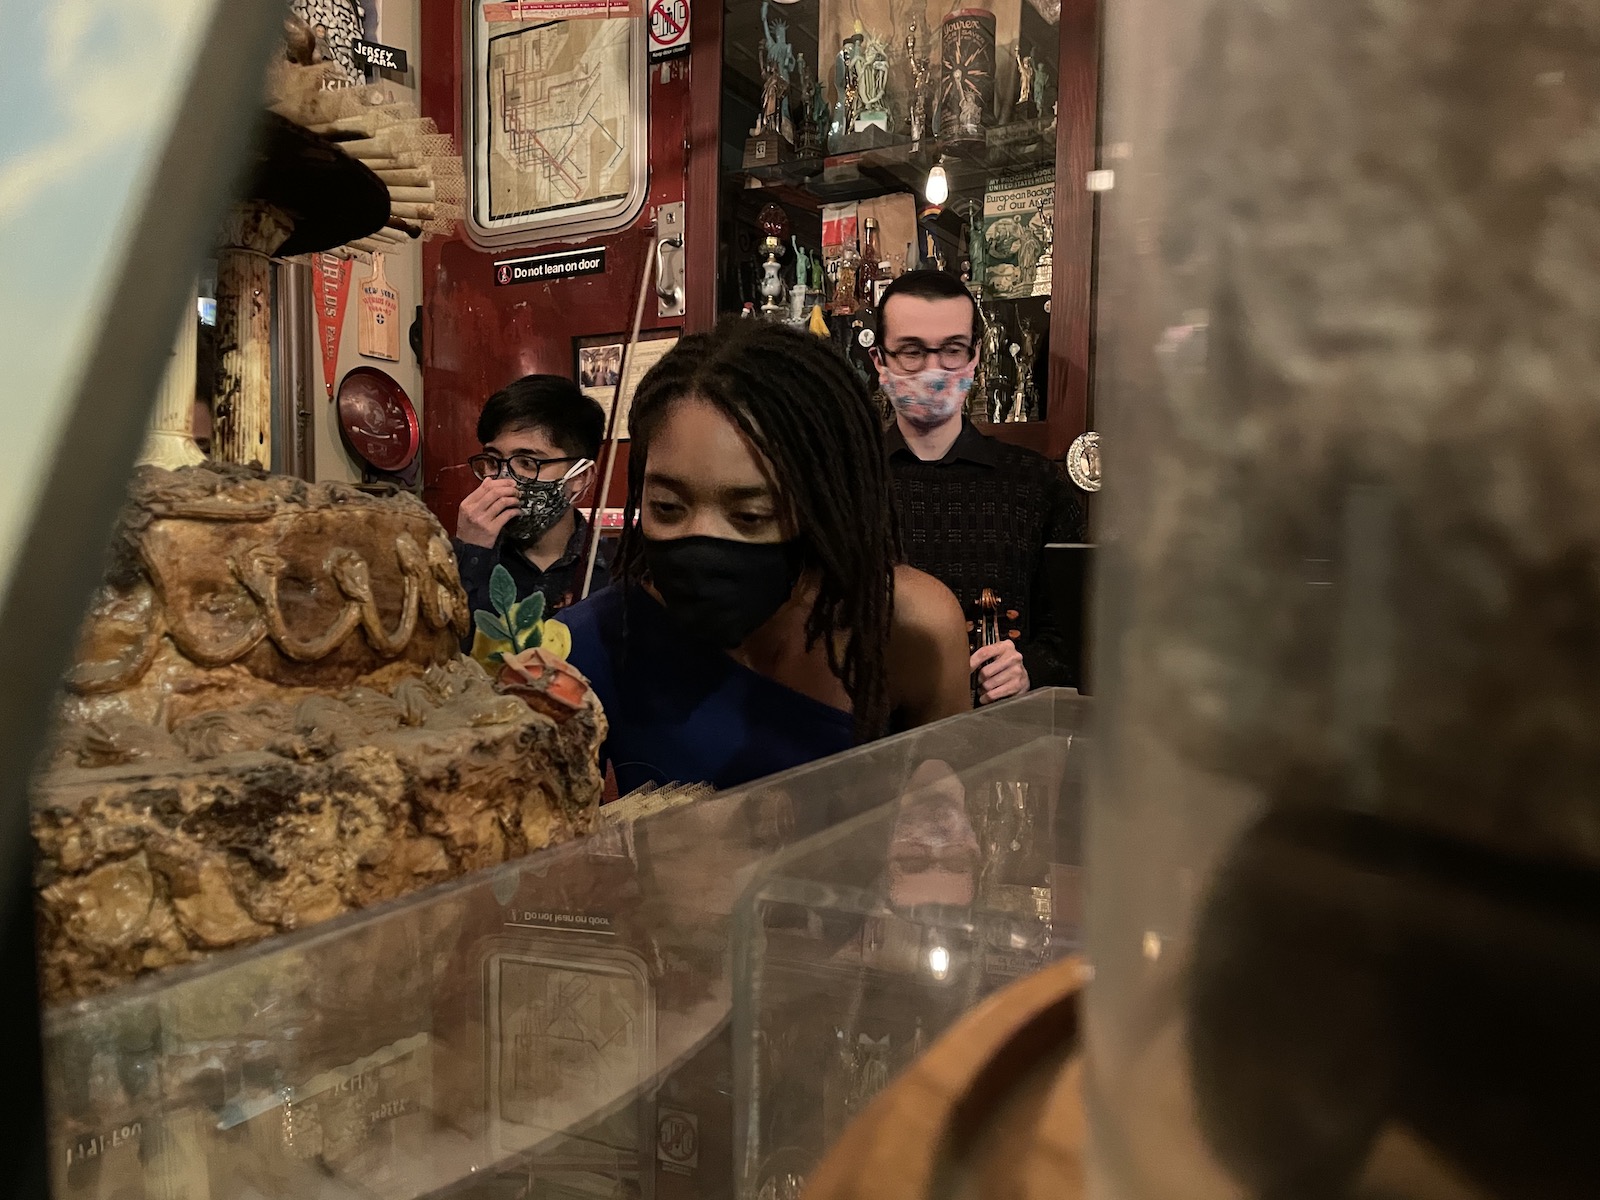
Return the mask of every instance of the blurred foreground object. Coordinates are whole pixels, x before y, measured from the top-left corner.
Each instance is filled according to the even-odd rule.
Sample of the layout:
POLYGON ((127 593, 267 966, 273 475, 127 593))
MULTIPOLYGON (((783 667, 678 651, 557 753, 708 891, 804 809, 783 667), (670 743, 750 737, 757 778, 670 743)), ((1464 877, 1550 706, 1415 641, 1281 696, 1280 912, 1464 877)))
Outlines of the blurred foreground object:
POLYGON ((1133 0, 1112 12, 1107 144, 1120 147, 1115 190, 1103 196, 1102 300, 1118 317, 1099 348, 1107 440, 1118 459, 1103 496, 1097 684, 1108 714, 1090 828, 1088 1073, 1099 1198, 1579 1197, 1599 1194, 1600 1039, 1591 1016, 1600 994, 1600 562, 1600 159, 1600 11, 1563 2, 1416 4, 1133 0))
POLYGON ((87 20, 59 6, 10 6, 0 18, 0 72, 29 103, 6 109, 6 162, 0 169, 0 354, 15 403, 0 405, 0 440, 9 454, 0 485, 0 585, 5 589, 0 652, 8 673, 0 697, 0 760, 6 764, 0 808, 5 817, 0 881, 0 1018, 10 1032, 2 1080, 18 1114, 0 1137, 0 1154, 8 1165, 3 1195, 34 1198, 47 1194, 45 1118, 41 1095, 28 792, 57 688, 135 455, 141 443, 181 309, 247 151, 265 63, 283 12, 278 4, 250 0, 221 4, 128 0, 87 20))
POLYGON ((1078 1002, 1085 974, 1083 961, 1071 958, 1000 991, 956 1024, 870 1104, 839 1140, 801 1193, 805 1200, 929 1200, 954 1194, 984 1200, 1075 1200, 1084 1195, 1082 1155, 1085 1131, 1080 1089, 1078 1002))

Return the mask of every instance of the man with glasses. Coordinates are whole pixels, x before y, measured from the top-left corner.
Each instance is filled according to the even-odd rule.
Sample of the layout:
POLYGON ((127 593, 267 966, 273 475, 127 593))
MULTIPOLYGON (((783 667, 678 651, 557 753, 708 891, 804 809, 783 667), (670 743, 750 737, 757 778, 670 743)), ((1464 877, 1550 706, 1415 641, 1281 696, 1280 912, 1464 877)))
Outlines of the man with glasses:
MULTIPOLYGON (((495 565, 505 565, 516 585, 518 601, 537 591, 545 594, 547 614, 576 599, 583 582, 589 528, 577 505, 591 485, 604 433, 604 410, 566 377, 530 374, 494 394, 484 405, 476 430, 483 451, 468 461, 480 484, 460 505, 454 544, 461 578, 473 610, 493 611, 489 582, 495 565)), ((596 565, 593 588, 605 587, 610 573, 603 553, 596 565)))
POLYGON ((962 282, 938 271, 921 270, 903 274, 885 290, 878 306, 873 356, 882 389, 894 408, 895 424, 886 435, 908 564, 937 578, 953 591, 978 629, 981 625, 980 599, 987 588, 999 598, 999 644, 976 647, 971 661, 979 703, 990 703, 1026 692, 1033 686, 1078 686, 1080 654, 1079 634, 1063 629, 1045 581, 1045 545, 1083 542, 1086 522, 1084 501, 1056 466, 1042 456, 983 435, 964 418, 965 399, 973 381, 982 326, 976 303, 962 282))

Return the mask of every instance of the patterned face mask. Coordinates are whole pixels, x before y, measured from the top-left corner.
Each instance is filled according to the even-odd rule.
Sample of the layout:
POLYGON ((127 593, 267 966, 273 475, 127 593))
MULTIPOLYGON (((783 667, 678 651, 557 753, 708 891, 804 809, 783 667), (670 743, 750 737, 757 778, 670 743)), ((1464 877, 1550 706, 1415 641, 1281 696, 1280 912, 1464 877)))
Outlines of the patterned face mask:
POLYGON ((880 372, 880 386, 897 413, 918 430, 929 431, 944 424, 961 411, 973 381, 976 364, 974 360, 958 370, 946 370, 933 365, 910 375, 901 375, 886 369, 880 372))
POLYGON ((574 477, 587 470, 593 465, 592 460, 580 459, 559 480, 533 481, 515 478, 521 514, 513 519, 504 527, 504 536, 516 544, 526 544, 538 540, 558 522, 571 506, 567 485, 574 477))

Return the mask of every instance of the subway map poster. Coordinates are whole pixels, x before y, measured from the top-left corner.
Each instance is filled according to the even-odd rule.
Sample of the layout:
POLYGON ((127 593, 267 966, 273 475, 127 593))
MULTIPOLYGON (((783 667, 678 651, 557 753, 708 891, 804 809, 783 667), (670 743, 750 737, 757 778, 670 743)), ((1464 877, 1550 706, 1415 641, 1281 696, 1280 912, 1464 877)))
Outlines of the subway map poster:
POLYGON ((489 36, 481 97, 476 205, 479 223, 491 227, 525 219, 600 208, 629 197, 635 173, 635 155, 644 151, 633 144, 635 124, 630 115, 634 20, 627 19, 554 21, 531 23, 489 36))

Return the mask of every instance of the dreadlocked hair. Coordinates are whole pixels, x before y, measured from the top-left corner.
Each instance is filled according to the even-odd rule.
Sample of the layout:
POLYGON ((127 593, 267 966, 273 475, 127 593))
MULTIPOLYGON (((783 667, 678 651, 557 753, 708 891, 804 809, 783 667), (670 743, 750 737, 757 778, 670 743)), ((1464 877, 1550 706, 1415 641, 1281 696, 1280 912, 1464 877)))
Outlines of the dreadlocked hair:
POLYGON ((857 742, 879 738, 888 728, 890 709, 886 660, 892 620, 894 569, 901 560, 901 546, 881 429, 864 386, 845 358, 828 342, 785 325, 736 319, 722 324, 714 333, 685 337, 644 376, 636 392, 629 420, 631 443, 618 572, 625 582, 639 584, 645 576, 639 515, 650 442, 676 401, 691 397, 710 404, 734 423, 767 460, 805 547, 806 565, 816 571, 821 584, 804 628, 808 651, 822 641, 830 667, 852 701, 857 742))

